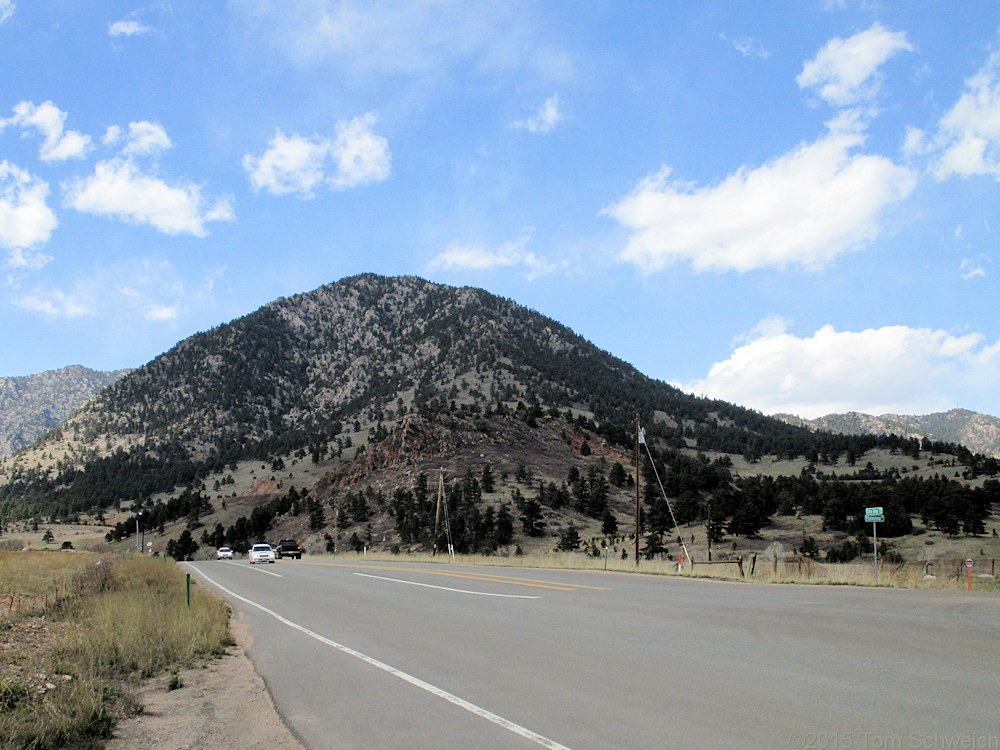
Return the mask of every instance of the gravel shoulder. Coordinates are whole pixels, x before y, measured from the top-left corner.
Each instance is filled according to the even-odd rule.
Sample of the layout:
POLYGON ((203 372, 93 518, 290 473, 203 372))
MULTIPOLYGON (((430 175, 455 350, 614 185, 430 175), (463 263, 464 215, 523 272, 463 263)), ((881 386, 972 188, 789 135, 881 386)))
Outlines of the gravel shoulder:
POLYGON ((144 708, 143 713, 119 723, 106 747, 110 750, 132 750, 138 747, 155 747, 164 750, 184 750, 209 747, 228 747, 306 750, 305 746, 293 736, 276 711, 265 684, 246 655, 251 639, 248 629, 237 612, 230 622, 231 632, 236 644, 226 656, 212 661, 201 667, 180 672, 182 688, 167 690, 168 675, 149 681, 141 687, 136 698, 144 708))

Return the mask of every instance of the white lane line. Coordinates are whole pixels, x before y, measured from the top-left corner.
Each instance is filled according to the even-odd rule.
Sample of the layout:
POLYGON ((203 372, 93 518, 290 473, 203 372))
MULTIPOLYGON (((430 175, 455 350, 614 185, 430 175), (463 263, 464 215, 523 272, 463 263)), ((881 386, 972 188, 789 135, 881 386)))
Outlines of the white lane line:
POLYGON ((312 631, 288 619, 268 608, 236 593, 216 582, 199 569, 191 566, 201 576, 225 593, 273 617, 284 624, 322 643, 392 675, 410 684, 518 735, 550 750, 571 750, 570 748, 545 737, 431 684, 378 660, 312 631))
POLYGON ((504 594, 467 590, 433 585, 429 584, 361 573, 353 573, 357 576, 387 581, 416 586, 424 587, 446 591, 474 595, 503 598, 524 599, 540 599, 540 596, 518 595, 504 594))
POLYGON ((252 565, 248 563, 247 565, 258 572, 266 574, 277 577, 283 577, 283 575, 266 570, 262 568, 260 563, 254 564, 252 565))

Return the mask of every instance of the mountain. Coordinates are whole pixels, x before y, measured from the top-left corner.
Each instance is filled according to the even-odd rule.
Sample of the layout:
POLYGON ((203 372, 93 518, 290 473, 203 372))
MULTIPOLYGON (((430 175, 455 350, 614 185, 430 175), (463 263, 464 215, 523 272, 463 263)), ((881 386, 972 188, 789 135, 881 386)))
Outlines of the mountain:
MULTIPOLYGON (((792 425, 725 402, 695 397, 649 377, 552 319, 480 289, 447 286, 412 277, 389 277, 359 275, 266 305, 250 314, 183 340, 164 354, 105 388, 45 438, 0 464, 0 519, 102 517, 128 505, 133 515, 117 522, 108 539, 122 540, 142 521, 189 552, 192 530, 204 527, 202 543, 242 548, 279 528, 339 545, 349 533, 353 540, 428 549, 435 525, 428 482, 442 472, 448 476, 448 510, 460 550, 490 552, 518 537, 507 532, 511 517, 520 516, 526 536, 534 539, 544 524, 612 528, 634 503, 634 479, 624 467, 633 455, 637 417, 647 436, 642 479, 650 554, 656 554, 675 514, 679 524, 703 519, 710 504, 714 534, 754 535, 776 513, 822 513, 829 530, 852 530, 864 503, 887 506, 883 536, 908 532, 910 515, 922 510, 933 495, 908 484, 921 453, 921 441, 897 436, 838 435, 792 425), (850 468, 876 447, 903 460, 878 466, 850 468), (764 456, 787 467, 783 477, 757 476, 755 468, 764 456)), ((996 487, 970 503, 968 481, 1000 471, 1000 465, 953 444, 930 445, 924 463, 928 477, 948 465, 949 501, 925 511, 938 523, 979 533, 996 487), (957 516, 961 502, 976 512, 957 516)))
POLYGON ((790 415, 780 414, 775 417, 794 425, 811 427, 830 432, 854 435, 872 435, 894 433, 903 437, 949 442, 963 445, 975 452, 1000 458, 1000 419, 991 416, 962 409, 953 409, 949 411, 918 416, 887 414, 876 416, 855 412, 827 415, 816 419, 806 420, 790 415))
POLYGON ((97 392, 124 376, 129 370, 106 372, 93 370, 77 364, 59 369, 21 377, 0 377, 0 460, 13 454, 67 419, 97 392))
MULTIPOLYGON (((542 404, 592 416, 607 435, 627 444, 636 413, 658 435, 682 445, 686 439, 715 450, 754 454, 788 452, 803 440, 817 441, 809 432, 725 402, 696 398, 652 379, 553 320, 480 289, 450 287, 411 277, 388 278, 363 274, 268 304, 247 316, 190 337, 100 393, 35 451, 55 456, 60 470, 79 469, 85 462, 123 452, 164 457, 181 449, 188 463, 212 468, 250 457, 264 458, 322 442, 327 443, 348 428, 386 432, 406 414, 457 405, 542 404)), ((18 465, 28 467, 36 456, 22 456, 18 465)))

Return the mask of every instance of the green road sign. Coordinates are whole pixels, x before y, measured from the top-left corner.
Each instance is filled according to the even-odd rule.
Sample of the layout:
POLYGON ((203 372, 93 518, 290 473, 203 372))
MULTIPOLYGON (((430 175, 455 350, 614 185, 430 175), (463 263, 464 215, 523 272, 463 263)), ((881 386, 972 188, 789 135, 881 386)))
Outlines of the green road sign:
POLYGON ((884 522, 884 515, 880 514, 865 514, 865 522, 884 522))
POLYGON ((883 515, 883 508, 880 506, 876 507, 870 507, 865 510, 866 515, 883 515))

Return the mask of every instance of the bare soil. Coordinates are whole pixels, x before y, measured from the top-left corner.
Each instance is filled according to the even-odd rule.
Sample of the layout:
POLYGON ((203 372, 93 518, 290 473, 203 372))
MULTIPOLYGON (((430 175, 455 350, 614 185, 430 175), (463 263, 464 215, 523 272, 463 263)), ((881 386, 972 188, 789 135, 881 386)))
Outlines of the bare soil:
POLYGON ((250 643, 249 631, 237 612, 230 623, 231 633, 237 645, 226 656, 180 674, 181 688, 168 690, 170 675, 147 681, 136 698, 144 708, 143 713, 119 723, 107 750, 132 750, 139 747, 153 747, 163 750, 189 750, 212 747, 267 748, 271 750, 305 750, 305 746, 295 738, 278 714, 262 679, 256 672, 245 652, 250 643))

